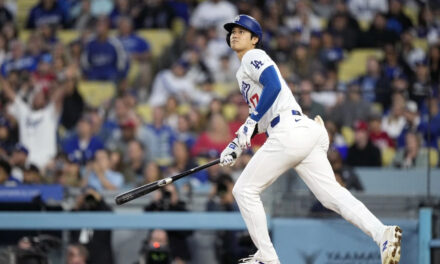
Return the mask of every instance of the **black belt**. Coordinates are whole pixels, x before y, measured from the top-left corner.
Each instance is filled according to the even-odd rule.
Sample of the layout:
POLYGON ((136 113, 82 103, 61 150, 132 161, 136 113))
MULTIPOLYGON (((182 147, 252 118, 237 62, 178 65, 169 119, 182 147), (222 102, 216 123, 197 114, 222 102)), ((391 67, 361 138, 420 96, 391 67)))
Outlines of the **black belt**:
MULTIPOLYGON (((280 121, 280 117, 278 114, 278 116, 272 119, 270 123, 270 124, 272 128, 276 126, 280 121)), ((292 115, 296 115, 301 116, 301 113, 300 112, 296 110, 293 110, 291 111, 292 115)))

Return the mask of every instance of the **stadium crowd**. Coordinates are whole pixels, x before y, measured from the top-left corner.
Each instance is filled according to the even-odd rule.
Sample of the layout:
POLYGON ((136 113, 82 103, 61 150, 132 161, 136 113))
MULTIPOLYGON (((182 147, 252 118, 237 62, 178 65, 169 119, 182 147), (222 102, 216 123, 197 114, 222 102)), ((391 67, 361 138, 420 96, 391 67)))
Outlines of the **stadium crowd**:
MULTIPOLYGON (((223 24, 234 19, 240 13, 250 14, 262 24, 264 31, 263 48, 274 60, 306 115, 312 118, 319 113, 325 121, 331 141, 331 160, 338 161, 338 168, 363 166, 407 168, 439 166, 440 122, 440 7, 439 1, 417 0, 302 0, 293 1, 241 0, 237 1, 215 0, 196 1, 182 0, 39 0, 20 23, 16 1, 0 0, 0 63, 1 67, 0 130, 0 185, 13 186, 28 184, 60 184, 66 187, 91 187, 98 192, 138 186, 194 167, 218 156, 250 112, 239 91, 235 76, 239 61, 226 44, 223 24), (80 89, 81 84, 92 81, 109 82, 116 86, 114 95, 96 105, 89 104, 88 92, 80 89), (173 33, 173 43, 157 56, 152 53, 158 39, 145 39, 139 31, 165 29, 173 33), (348 69, 343 67, 353 53, 368 55, 362 60, 354 61, 367 70, 342 79, 348 69), (68 42, 59 38, 62 31, 75 31, 78 37, 68 42), (139 109, 147 109, 147 115, 139 109)), ((178 200, 178 191, 201 186, 212 186, 212 197, 206 210, 236 210, 229 194, 233 182, 252 154, 266 140, 263 134, 253 139, 253 148, 237 162, 234 168, 214 168, 195 174, 164 193, 158 192, 157 202, 164 195, 169 196, 176 210, 186 210, 178 200)), ((170 210, 161 204, 152 202, 145 210, 170 210)), ((177 240, 186 234, 168 234, 177 240)))

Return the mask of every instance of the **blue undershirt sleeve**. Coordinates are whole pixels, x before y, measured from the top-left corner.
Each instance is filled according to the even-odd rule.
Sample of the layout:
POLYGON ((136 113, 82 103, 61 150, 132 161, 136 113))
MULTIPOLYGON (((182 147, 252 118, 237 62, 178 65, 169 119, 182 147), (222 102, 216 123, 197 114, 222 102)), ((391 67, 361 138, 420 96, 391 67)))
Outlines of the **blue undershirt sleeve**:
POLYGON ((276 99, 281 89, 281 83, 277 73, 273 65, 263 71, 260 76, 259 81, 263 86, 263 90, 260 97, 259 101, 255 109, 254 113, 252 113, 250 117, 255 121, 259 121, 272 105, 276 99))

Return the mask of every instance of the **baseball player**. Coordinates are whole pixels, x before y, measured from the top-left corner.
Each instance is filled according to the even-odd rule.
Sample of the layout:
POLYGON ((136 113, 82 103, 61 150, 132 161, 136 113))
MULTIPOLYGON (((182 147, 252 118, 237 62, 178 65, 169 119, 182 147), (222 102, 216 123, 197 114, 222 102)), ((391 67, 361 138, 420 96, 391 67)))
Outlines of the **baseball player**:
POLYGON ((254 134, 266 132, 268 137, 265 143, 255 154, 249 162, 234 186, 233 193, 252 239, 258 250, 255 254, 243 260, 239 263, 272 264, 280 263, 268 233, 265 212, 259 194, 273 183, 282 173, 293 167, 321 203, 326 207, 336 212, 367 234, 379 245, 383 264, 397 264, 400 259, 400 248, 402 232, 398 226, 386 226, 346 189, 340 186, 337 182, 327 157, 329 138, 322 119, 318 116, 313 120, 304 115, 273 60, 261 49, 262 31, 260 24, 252 17, 245 15, 238 15, 233 22, 223 25, 228 32, 226 42, 234 50, 241 61, 241 65, 236 75, 241 92, 250 109, 250 115, 236 133, 237 137, 221 153, 220 161, 222 166, 233 165, 244 149, 250 147, 251 138, 254 134))

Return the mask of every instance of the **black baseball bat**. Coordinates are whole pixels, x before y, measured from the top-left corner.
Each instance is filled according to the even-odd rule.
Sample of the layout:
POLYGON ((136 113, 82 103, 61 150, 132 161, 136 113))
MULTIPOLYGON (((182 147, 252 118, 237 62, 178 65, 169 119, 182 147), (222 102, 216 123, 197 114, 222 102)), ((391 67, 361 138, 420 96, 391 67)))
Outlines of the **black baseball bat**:
MULTIPOLYGON (((137 198, 152 192, 162 187, 172 183, 177 180, 194 173, 204 169, 220 163, 220 159, 216 159, 208 163, 191 169, 174 176, 169 177, 150 183, 146 184, 123 193, 116 196, 115 201, 117 205, 121 205, 130 201, 137 198)), ((235 153, 231 154, 235 157, 235 153)))

